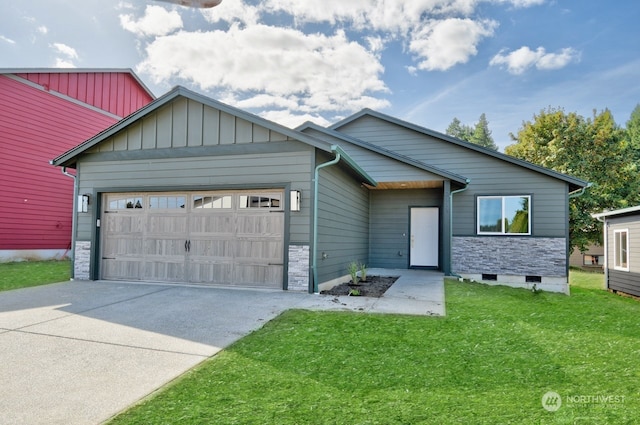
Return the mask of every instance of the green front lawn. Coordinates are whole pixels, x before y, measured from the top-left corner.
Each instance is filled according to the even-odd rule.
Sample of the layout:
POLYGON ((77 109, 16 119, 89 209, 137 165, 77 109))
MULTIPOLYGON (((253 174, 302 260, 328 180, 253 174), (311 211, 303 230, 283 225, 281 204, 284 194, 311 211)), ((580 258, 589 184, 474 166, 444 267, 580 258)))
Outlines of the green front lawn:
POLYGON ((591 289, 604 290, 604 275, 602 271, 586 271, 575 268, 571 268, 570 273, 570 279, 569 279, 571 288, 579 287, 586 289, 591 289))
POLYGON ((441 318, 332 312, 288 311, 180 378, 146 401, 115 418, 112 424, 449 424, 541 424, 635 423, 640 416, 640 372, 637 361, 640 356, 640 302, 595 290, 578 274, 573 280, 571 296, 447 281, 446 285, 447 317, 441 318), (542 408, 542 396, 551 390, 561 395, 563 405, 553 413, 542 408))
POLYGON ((0 291, 40 285, 50 283, 68 281, 70 277, 71 270, 70 261, 64 260, 62 261, 28 261, 20 262, 0 263, 0 291))

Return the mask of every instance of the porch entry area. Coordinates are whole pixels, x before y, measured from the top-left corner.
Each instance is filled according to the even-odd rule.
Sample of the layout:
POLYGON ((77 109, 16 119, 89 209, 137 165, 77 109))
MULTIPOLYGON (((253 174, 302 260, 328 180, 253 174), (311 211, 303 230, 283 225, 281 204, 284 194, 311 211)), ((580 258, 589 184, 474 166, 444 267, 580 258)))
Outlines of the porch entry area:
POLYGON ((410 207, 410 247, 409 251, 410 259, 410 267, 439 267, 439 207, 410 207))

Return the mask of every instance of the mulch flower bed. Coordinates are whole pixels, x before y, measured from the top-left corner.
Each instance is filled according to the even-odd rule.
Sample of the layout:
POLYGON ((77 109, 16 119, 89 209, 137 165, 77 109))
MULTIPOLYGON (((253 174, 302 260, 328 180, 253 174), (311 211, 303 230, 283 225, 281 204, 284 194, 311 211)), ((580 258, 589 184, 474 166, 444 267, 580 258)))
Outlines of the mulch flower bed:
POLYGON ((373 297, 381 297, 387 290, 399 277, 383 276, 368 276, 366 281, 362 281, 355 285, 350 281, 335 286, 329 290, 321 291, 320 294, 331 295, 335 296, 356 295, 356 290, 358 296, 373 297))

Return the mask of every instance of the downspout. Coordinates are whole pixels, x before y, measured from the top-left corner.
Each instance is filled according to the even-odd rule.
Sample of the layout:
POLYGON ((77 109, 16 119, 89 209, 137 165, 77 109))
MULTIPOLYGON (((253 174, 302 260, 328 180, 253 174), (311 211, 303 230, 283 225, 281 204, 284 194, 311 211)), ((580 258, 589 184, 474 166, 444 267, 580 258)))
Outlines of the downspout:
POLYGON ((337 164, 341 158, 341 154, 337 148, 337 146, 332 146, 331 149, 336 155, 334 159, 325 163, 320 164, 315 167, 314 178, 314 194, 313 223, 313 228, 312 267, 312 271, 313 287, 310 293, 318 293, 318 284, 317 261, 318 219, 318 207, 319 177, 319 173, 320 169, 337 164))
POLYGON ((75 262, 75 248, 76 228, 77 224, 76 221, 77 203, 78 189, 77 180, 77 176, 67 172, 67 167, 62 167, 62 173, 66 176, 72 178, 74 182, 73 199, 72 225, 71 253, 71 280, 75 279, 74 278, 75 262))
POLYGON ((607 290, 608 288, 609 269, 608 266, 608 230, 607 226, 606 217, 601 218, 597 217, 596 218, 599 222, 603 223, 603 229, 604 237, 603 235, 604 255, 604 262, 603 266, 604 276, 604 289, 607 290))
MULTIPOLYGON (((570 199, 582 196, 588 188, 592 187, 593 183, 589 182, 588 181, 587 185, 568 194, 568 199, 570 199)), ((570 264, 569 266, 570 261, 569 254, 571 248, 570 244, 571 242, 569 237, 567 234, 567 240, 566 263, 566 272, 567 280, 569 280, 569 272, 570 264)), ((605 263, 606 261, 606 247, 605 249, 605 263)), ((606 277, 606 270, 605 272, 605 279, 606 277)), ((569 205, 566 206, 569 208, 569 205)))
POLYGON ((571 192, 568 194, 568 198, 570 199, 581 196, 584 194, 585 190, 591 187, 592 187, 593 183, 589 182, 586 186, 582 188, 575 191, 571 192))
POLYGON ((449 215, 449 251, 450 249, 449 258, 449 262, 450 276, 456 277, 461 280, 463 277, 453 272, 452 262, 453 240, 453 195, 467 190, 469 186, 471 179, 466 179, 464 187, 460 189, 450 192, 449 215))

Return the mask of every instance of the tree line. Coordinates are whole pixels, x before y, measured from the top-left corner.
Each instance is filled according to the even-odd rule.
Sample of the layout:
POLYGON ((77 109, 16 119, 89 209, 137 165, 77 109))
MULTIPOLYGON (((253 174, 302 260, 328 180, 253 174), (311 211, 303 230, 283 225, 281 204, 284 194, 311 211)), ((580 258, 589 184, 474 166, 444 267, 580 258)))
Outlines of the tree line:
MULTIPOLYGON (((570 198, 570 245, 584 251, 592 243, 602 243, 602 229, 600 224, 589 214, 640 205, 640 176, 638 169, 640 158, 640 104, 635 107, 624 128, 616 123, 612 114, 608 109, 598 112, 594 111, 592 117, 586 118, 574 112, 567 113, 561 108, 548 108, 535 115, 532 121, 525 121, 516 134, 509 134, 513 143, 505 148, 505 154, 587 181, 592 184, 582 195, 570 198)), ((498 149, 491 135, 484 112, 474 127, 464 125, 455 117, 447 130, 447 134, 494 150, 498 149)))

